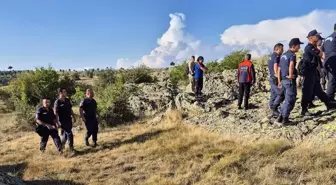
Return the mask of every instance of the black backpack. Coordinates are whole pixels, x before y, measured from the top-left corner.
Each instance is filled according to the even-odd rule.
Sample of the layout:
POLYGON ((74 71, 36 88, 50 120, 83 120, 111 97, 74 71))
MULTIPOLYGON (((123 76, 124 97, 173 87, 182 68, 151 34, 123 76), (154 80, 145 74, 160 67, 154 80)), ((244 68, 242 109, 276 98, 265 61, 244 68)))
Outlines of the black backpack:
POLYGON ((305 67, 306 69, 305 64, 305 63, 302 59, 299 61, 298 68, 298 75, 303 76, 305 73, 305 67))

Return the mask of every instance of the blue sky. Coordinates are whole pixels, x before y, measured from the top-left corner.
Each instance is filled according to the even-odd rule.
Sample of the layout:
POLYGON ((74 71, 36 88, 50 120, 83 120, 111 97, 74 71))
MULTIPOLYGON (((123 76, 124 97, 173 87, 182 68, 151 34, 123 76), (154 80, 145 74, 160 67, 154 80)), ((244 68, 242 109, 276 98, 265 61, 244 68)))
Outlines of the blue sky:
POLYGON ((109 66, 115 67, 118 59, 125 58, 136 61, 147 55, 158 46, 157 40, 168 30, 170 19, 169 14, 178 12, 185 14, 183 33, 188 33, 205 45, 218 45, 221 41, 221 35, 227 29, 234 25, 250 24, 252 25, 267 19, 279 19, 287 17, 295 17, 305 15, 311 12, 315 9, 326 10, 336 9, 336 0, 323 0, 317 5, 316 1, 302 0, 291 1, 287 0, 278 1, 260 0, 251 1, 245 0, 228 1, 218 0, 199 1, 195 0, 143 0, 139 1, 133 0, 101 0, 97 1, 79 0, 53 0, 48 1, 36 0, 12 0, 8 1, 2 0, 0 8, 0 69, 4 69, 11 65, 18 69, 29 69, 39 66, 47 66, 51 64, 54 68, 75 69, 87 67, 102 68, 109 66))

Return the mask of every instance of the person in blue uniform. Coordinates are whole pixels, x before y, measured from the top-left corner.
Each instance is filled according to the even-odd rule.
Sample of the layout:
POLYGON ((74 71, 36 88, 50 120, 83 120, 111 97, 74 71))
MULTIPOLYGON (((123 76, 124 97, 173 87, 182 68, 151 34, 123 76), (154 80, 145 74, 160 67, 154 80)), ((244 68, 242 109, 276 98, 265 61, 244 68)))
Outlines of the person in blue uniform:
POLYGON ((272 112, 272 116, 274 117, 278 117, 280 113, 279 114, 278 107, 281 105, 279 104, 275 104, 275 101, 278 96, 279 96, 280 100, 277 102, 282 102, 284 99, 284 94, 282 88, 279 88, 278 85, 278 70, 279 66, 280 58, 283 52, 283 44, 279 43, 274 46, 274 50, 268 61, 268 67, 270 79, 269 78, 270 88, 271 86, 270 93, 270 99, 269 106, 272 112))
POLYGON ((80 103, 80 110, 79 108, 81 118, 85 125, 87 130, 85 137, 85 143, 88 147, 90 145, 89 143, 89 139, 92 135, 92 140, 94 144, 93 146, 95 147, 98 145, 97 142, 98 128, 97 109, 97 104, 94 98, 94 93, 92 89, 87 89, 86 92, 86 98, 82 99, 82 101, 80 103))
POLYGON ((35 119, 37 123, 41 128, 40 130, 44 130, 41 133, 40 149, 41 153, 45 151, 49 136, 51 136, 53 140, 55 145, 60 153, 62 153, 62 146, 59 135, 58 134, 58 129, 60 126, 57 121, 53 110, 50 106, 51 102, 49 98, 45 97, 42 101, 42 106, 38 108, 35 115, 35 119))
POLYGON ((73 141, 72 125, 73 127, 72 121, 72 117, 76 123, 76 119, 74 113, 72 109, 72 104, 69 98, 67 98, 67 92, 65 88, 59 88, 58 90, 59 98, 55 101, 54 106, 54 111, 55 115, 59 122, 61 126, 61 140, 63 148, 67 140, 68 141, 69 147, 72 152, 75 152, 73 144, 74 140, 73 141))
MULTIPOLYGON (((278 70, 279 78, 279 82, 281 79, 281 84, 284 89, 285 97, 285 101, 283 105, 279 116, 277 120, 279 122, 280 122, 285 125, 289 124, 289 118, 290 114, 294 107, 296 101, 297 91, 296 83, 296 79, 298 75, 297 69, 295 68, 296 64, 296 54, 300 49, 300 45, 303 44, 299 39, 300 38, 293 38, 289 43, 289 50, 287 51, 281 56, 279 64, 279 72, 278 70)), ((278 101, 278 102, 275 103, 279 103, 279 99, 275 101, 278 101)))
POLYGON ((301 115, 304 116, 311 116, 308 110, 308 106, 311 101, 313 96, 316 95, 321 101, 325 103, 327 109, 330 109, 330 106, 327 94, 323 91, 320 82, 320 76, 319 72, 321 71, 321 62, 322 52, 317 48, 317 44, 319 40, 320 33, 315 30, 309 32, 307 37, 309 42, 305 48, 303 55, 302 64, 303 74, 302 72, 303 78, 302 94, 301 107, 302 108, 301 115))
POLYGON ((334 97, 336 90, 336 23, 334 26, 334 31, 331 35, 326 38, 321 48, 324 53, 324 66, 325 68, 328 72, 328 81, 327 90, 326 92, 330 101, 334 101, 334 97))
POLYGON ((194 66, 194 71, 195 71, 194 75, 195 83, 195 93, 196 99, 198 99, 200 98, 202 94, 203 84, 203 73, 207 71, 207 69, 203 63, 204 62, 204 58, 201 56, 200 55, 197 59, 197 61, 194 66))

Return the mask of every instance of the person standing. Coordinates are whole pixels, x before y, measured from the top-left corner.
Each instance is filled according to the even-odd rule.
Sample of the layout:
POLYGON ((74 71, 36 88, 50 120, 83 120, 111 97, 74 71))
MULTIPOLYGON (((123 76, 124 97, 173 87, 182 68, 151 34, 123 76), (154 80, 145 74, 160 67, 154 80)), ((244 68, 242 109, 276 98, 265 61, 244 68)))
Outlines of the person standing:
POLYGON ((313 96, 316 95, 326 106, 328 111, 330 109, 330 105, 328 97, 326 93, 322 89, 320 82, 320 77, 319 73, 321 70, 320 64, 322 53, 317 47, 317 43, 319 39, 320 33, 315 30, 311 30, 307 36, 309 43, 305 48, 302 61, 303 67, 302 65, 304 79, 303 80, 302 94, 301 107, 302 108, 301 115, 304 116, 308 116, 312 115, 308 111, 308 106, 311 101, 313 96))
POLYGON ((278 70, 279 66, 280 58, 283 52, 283 44, 279 43, 274 46, 274 50, 268 61, 268 68, 270 77, 269 81, 271 89, 270 90, 271 96, 270 94, 270 99, 269 106, 272 112, 272 116, 277 117, 278 117, 280 113, 279 114, 278 107, 281 105, 279 104, 275 104, 276 97, 281 99, 277 102, 282 102, 284 99, 284 94, 282 88, 279 88, 278 85, 278 70))
POLYGON ((72 127, 73 127, 72 121, 72 117, 75 123, 76 121, 75 115, 72 109, 72 105, 70 99, 67 98, 67 90, 64 88, 59 88, 58 91, 59 98, 55 101, 54 106, 54 111, 56 118, 59 122, 61 126, 61 140, 63 148, 67 140, 68 141, 69 147, 72 152, 75 152, 73 144, 74 140, 73 139, 72 127))
POLYGON ((94 98, 94 93, 92 89, 87 89, 86 92, 86 98, 82 99, 82 101, 80 103, 79 109, 81 118, 85 125, 87 129, 87 131, 85 137, 85 142, 86 146, 89 146, 89 139, 92 135, 92 140, 94 144, 93 146, 95 147, 98 145, 97 142, 98 128, 97 109, 97 104, 94 98))
POLYGON ((248 108, 248 102, 250 94, 250 90, 252 85, 255 84, 256 80, 254 67, 251 61, 251 54, 246 54, 245 59, 244 61, 239 64, 238 71, 239 92, 238 107, 238 109, 242 109, 241 104, 242 106, 243 96, 244 98, 244 109, 247 110, 248 108))
POLYGON ((58 133, 58 129, 60 126, 57 121, 54 113, 52 108, 50 106, 51 102, 50 99, 45 97, 42 101, 42 106, 38 108, 35 115, 35 119, 37 123, 41 128, 43 130, 41 136, 40 146, 40 150, 43 154, 44 150, 45 152, 46 146, 50 135, 52 137, 55 145, 60 153, 63 153, 62 145, 58 133))
POLYGON ((204 58, 201 56, 200 55, 197 59, 197 63, 196 61, 194 68, 195 74, 194 76, 195 80, 195 91, 196 99, 197 99, 201 98, 203 86, 203 73, 207 71, 207 69, 203 63, 204 62, 204 58))
MULTIPOLYGON (((279 77, 279 84, 281 80, 281 84, 284 89, 285 97, 285 101, 283 106, 282 107, 281 112, 277 120, 279 122, 285 125, 290 123, 289 122, 289 118, 290 114, 294 107, 296 100, 297 92, 296 83, 296 79, 298 75, 298 73, 295 67, 296 65, 296 54, 300 49, 300 45, 303 44, 299 39, 300 38, 293 38, 289 43, 289 45, 290 49, 281 56, 279 64, 280 67, 278 71, 279 77)), ((275 102, 278 103, 280 102, 275 102)))
POLYGON ((194 69, 195 65, 195 56, 191 56, 191 57, 188 63, 187 64, 187 72, 189 79, 190 85, 191 83, 191 88, 192 92, 195 92, 195 81, 194 77, 195 73, 194 69))
POLYGON ((328 81, 327 90, 326 92, 330 101, 334 101, 334 98, 336 90, 336 23, 334 26, 334 31, 331 35, 326 38, 321 48, 324 53, 324 58, 325 58, 324 62, 324 66, 325 68, 328 72, 328 81))

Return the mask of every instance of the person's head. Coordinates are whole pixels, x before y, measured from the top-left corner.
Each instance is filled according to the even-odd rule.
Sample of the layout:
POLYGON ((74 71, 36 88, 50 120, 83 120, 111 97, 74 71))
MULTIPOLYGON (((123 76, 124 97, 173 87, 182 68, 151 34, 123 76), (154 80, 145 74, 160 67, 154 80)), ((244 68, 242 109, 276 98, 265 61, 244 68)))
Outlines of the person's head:
POLYGON ((323 37, 319 35, 318 38, 317 45, 318 47, 322 46, 322 45, 324 38, 323 37))
POLYGON ((87 89, 86 92, 86 96, 89 98, 93 98, 94 97, 94 93, 92 89, 87 89))
POLYGON ((281 55, 283 52, 283 44, 281 43, 277 43, 274 47, 274 52, 278 54, 279 55, 281 55))
POLYGON ((42 100, 43 107, 48 108, 50 108, 51 102, 50 98, 46 97, 45 96, 42 100))
POLYGON ((66 98, 67 96, 67 90, 64 88, 59 88, 58 91, 59 98, 66 98))
POLYGON ((195 56, 191 56, 191 61, 194 62, 195 60, 195 56))
POLYGON ((250 62, 251 58, 251 54, 246 54, 245 56, 245 60, 249 60, 250 62))
POLYGON ((314 45, 317 45, 317 43, 319 39, 319 37, 321 33, 317 32, 317 30, 313 29, 315 30, 313 30, 309 32, 307 37, 309 42, 310 43, 314 45))
POLYGON ((201 56, 200 55, 197 59, 197 62, 203 63, 204 62, 204 58, 201 56))
POLYGON ((292 52, 298 52, 300 49, 300 45, 303 44, 300 40, 299 38, 293 38, 289 43, 289 47, 292 52))

